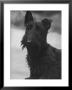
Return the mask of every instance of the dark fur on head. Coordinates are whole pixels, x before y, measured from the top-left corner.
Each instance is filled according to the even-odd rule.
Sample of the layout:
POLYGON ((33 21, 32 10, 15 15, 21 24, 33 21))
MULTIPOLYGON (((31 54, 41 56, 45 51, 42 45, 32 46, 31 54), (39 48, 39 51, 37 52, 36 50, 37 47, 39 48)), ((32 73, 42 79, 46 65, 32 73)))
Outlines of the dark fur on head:
POLYGON ((50 29, 52 20, 46 19, 46 18, 44 19, 40 22, 38 22, 34 21, 32 14, 30 11, 27 11, 25 16, 25 20, 24 23, 26 28, 25 35, 23 37, 21 42, 22 48, 26 47, 28 52, 27 57, 28 64, 30 68, 31 76, 30 74, 30 79, 48 79, 46 78, 51 79, 60 79, 61 77, 61 54, 60 50, 59 50, 55 48, 54 48, 48 44, 47 45, 46 39, 48 30, 50 29))

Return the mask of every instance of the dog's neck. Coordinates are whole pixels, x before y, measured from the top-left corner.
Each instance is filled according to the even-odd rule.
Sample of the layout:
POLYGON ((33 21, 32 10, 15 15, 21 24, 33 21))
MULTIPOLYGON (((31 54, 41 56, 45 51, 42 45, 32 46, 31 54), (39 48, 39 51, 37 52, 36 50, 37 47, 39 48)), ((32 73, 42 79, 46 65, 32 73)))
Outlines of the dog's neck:
POLYGON ((39 59, 41 57, 42 59, 42 56, 45 56, 48 45, 47 43, 45 46, 41 47, 37 50, 33 51, 27 48, 28 54, 28 56, 32 59, 30 60, 34 59, 38 59, 37 58, 39 59))
POLYGON ((40 63, 44 64, 42 61, 42 57, 45 57, 47 52, 48 44, 45 46, 40 48, 40 52, 38 54, 38 51, 34 51, 36 52, 34 55, 34 52, 30 54, 30 51, 28 50, 27 58, 28 64, 30 68, 30 75, 31 73, 30 78, 32 77, 33 78, 39 78, 40 76, 40 71, 42 73, 40 70, 41 65, 40 67, 41 64, 40 63))

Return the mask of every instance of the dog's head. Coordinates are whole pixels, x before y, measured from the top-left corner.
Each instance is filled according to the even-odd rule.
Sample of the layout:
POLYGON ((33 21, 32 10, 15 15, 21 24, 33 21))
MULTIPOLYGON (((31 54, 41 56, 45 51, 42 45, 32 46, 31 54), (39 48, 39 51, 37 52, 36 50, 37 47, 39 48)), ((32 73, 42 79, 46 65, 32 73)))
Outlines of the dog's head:
POLYGON ((48 30, 50 29, 52 20, 48 19, 46 19, 46 18, 40 21, 41 22, 36 22, 33 17, 31 12, 29 11, 27 11, 25 17, 24 26, 25 24, 26 29, 25 34, 22 39, 21 44, 22 44, 22 48, 24 48, 26 45, 27 48, 31 48, 36 50, 42 47, 46 44, 46 38, 48 30))

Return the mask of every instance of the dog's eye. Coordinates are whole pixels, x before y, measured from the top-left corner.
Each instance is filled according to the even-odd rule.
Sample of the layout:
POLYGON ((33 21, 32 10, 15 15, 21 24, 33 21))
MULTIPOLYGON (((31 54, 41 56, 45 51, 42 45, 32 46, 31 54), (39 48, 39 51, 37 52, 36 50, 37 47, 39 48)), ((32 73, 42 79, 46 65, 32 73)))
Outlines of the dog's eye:
POLYGON ((27 30, 31 30, 33 26, 32 24, 28 24, 26 25, 27 29, 27 30))

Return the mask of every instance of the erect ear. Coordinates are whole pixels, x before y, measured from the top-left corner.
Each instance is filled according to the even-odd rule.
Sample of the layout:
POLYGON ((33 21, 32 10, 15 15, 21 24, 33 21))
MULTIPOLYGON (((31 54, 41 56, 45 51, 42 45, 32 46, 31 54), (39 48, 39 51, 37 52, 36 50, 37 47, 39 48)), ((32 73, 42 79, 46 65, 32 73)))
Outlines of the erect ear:
POLYGON ((42 20, 42 23, 46 29, 47 31, 51 26, 52 20, 50 19, 46 19, 46 18, 42 20))
POLYGON ((31 11, 27 11, 25 16, 25 20, 24 24, 26 25, 31 22, 33 21, 33 17, 31 11))

